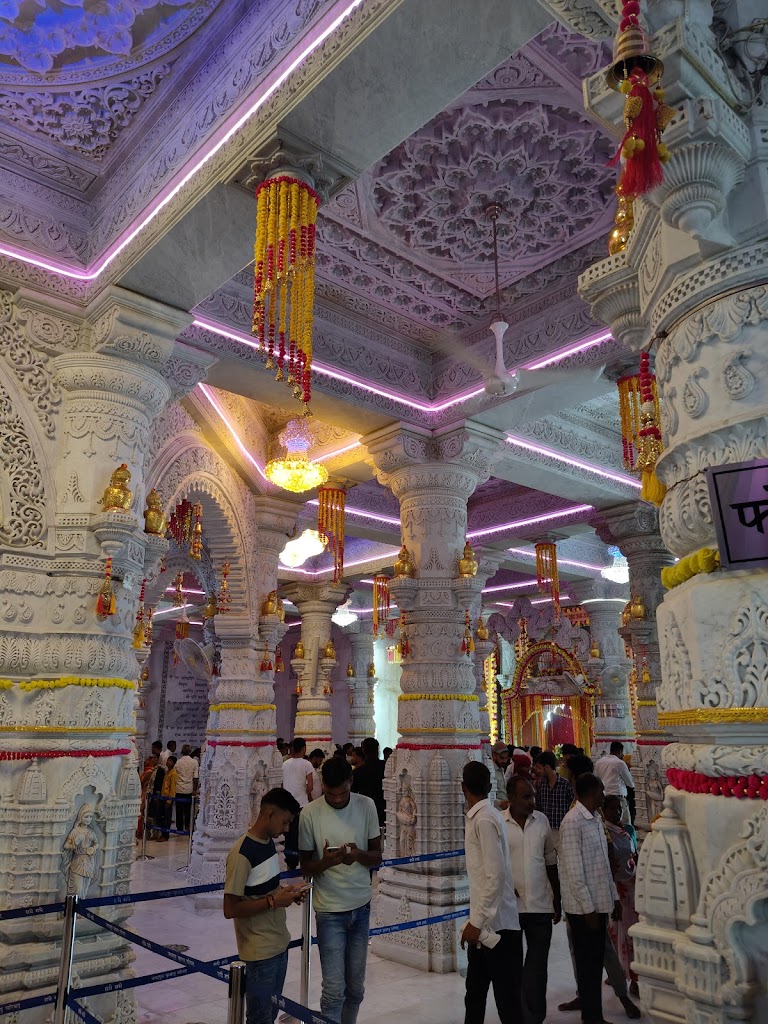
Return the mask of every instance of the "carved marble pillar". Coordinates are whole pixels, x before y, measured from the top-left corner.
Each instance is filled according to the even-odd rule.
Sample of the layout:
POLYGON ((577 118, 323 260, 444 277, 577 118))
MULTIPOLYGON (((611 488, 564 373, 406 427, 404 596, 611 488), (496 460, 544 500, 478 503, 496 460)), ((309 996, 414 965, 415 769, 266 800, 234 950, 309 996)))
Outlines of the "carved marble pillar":
POLYGON ((627 658, 623 639, 620 634, 622 611, 628 597, 627 588, 601 580, 593 581, 579 581, 569 584, 577 600, 583 604, 590 617, 589 631, 592 649, 596 645, 595 656, 590 658, 585 667, 591 681, 599 677, 595 701, 594 743, 591 753, 594 758, 609 751, 611 742, 615 740, 623 742, 626 754, 636 755, 636 738, 630 689, 631 660, 627 658))
MULTIPOLYGON (((650 11, 664 11, 669 20, 655 25, 649 48, 663 61, 666 99, 676 113, 663 138, 670 151, 662 185, 636 206, 634 226, 626 251, 592 266, 580 278, 580 293, 617 339, 636 352, 647 345, 654 352, 665 448, 656 469, 667 490, 658 524, 665 547, 681 559, 716 544, 706 477, 707 467, 767 458, 765 415, 768 404, 768 256, 765 239, 768 155, 764 111, 751 97, 751 81, 741 62, 751 60, 740 41, 740 29, 762 13, 756 2, 725 5, 683 1, 651 4, 650 11)), ((637 877, 637 905, 641 918, 634 930, 635 958, 646 1013, 654 1024, 676 1020, 726 1022, 754 1019, 760 1012, 764 979, 763 928, 757 924, 756 908, 766 902, 765 809, 757 797, 768 792, 768 642, 764 571, 701 571, 665 594, 656 610, 661 668, 661 682, 648 698, 657 700, 659 726, 669 731, 660 757, 669 777, 662 814, 643 845, 637 877)), ((591 116, 619 126, 624 98, 608 89, 602 74, 586 81, 584 95, 591 116)), ((649 643, 631 619, 632 640, 649 643)), ((694 566, 706 570, 707 555, 694 566)))
POLYGON ((400 664, 394 661, 390 662, 387 647, 395 643, 385 636, 380 636, 374 643, 374 659, 376 675, 376 683, 374 691, 374 715, 376 726, 376 737, 379 741, 382 749, 387 746, 394 748, 398 739, 397 727, 398 699, 402 691, 400 686, 401 668, 400 664))
POLYGON ((306 738, 308 749, 318 746, 327 748, 332 742, 331 706, 329 698, 331 691, 331 673, 336 664, 336 658, 324 655, 326 645, 331 638, 331 617, 338 606, 346 601, 350 588, 344 583, 329 583, 303 584, 293 583, 285 585, 281 590, 298 609, 302 617, 301 640, 304 647, 304 658, 293 658, 291 663, 297 675, 299 691, 294 736, 306 738))
POLYGON ((642 502, 632 502, 601 512, 593 523, 598 534, 605 543, 615 545, 627 559, 629 566, 630 610, 620 628, 620 636, 632 647, 638 710, 637 749, 632 768, 637 787, 637 824, 646 830, 661 810, 663 799, 664 773, 661 763, 661 751, 669 741, 669 736, 659 725, 656 702, 661 679, 661 667, 656 614, 663 592, 660 576, 662 568, 674 563, 674 558, 666 548, 658 531, 658 516, 654 507, 642 502))
POLYGON ((221 652, 220 676, 213 680, 204 755, 201 766, 200 807, 189 870, 190 884, 206 884, 223 880, 227 853, 235 839, 246 830, 258 812, 261 798, 268 789, 282 782, 282 759, 275 747, 276 731, 274 696, 274 655, 286 629, 277 605, 267 600, 277 586, 278 556, 294 526, 298 510, 296 503, 272 497, 261 497, 255 500, 256 533, 254 550, 249 553, 250 587, 258 597, 253 606, 260 610, 257 622, 250 624, 231 614, 216 616, 216 630, 221 652))
MULTIPOLYGON (((394 578, 389 587, 404 616, 406 653, 403 659, 398 730, 402 737, 387 764, 384 789, 387 802, 387 851, 401 856, 463 847, 464 817, 460 786, 461 770, 468 759, 481 757, 481 726, 472 657, 461 651, 466 610, 476 607, 484 577, 461 578, 458 565, 466 538, 468 498, 480 482, 487 480, 502 435, 491 429, 468 423, 440 432, 401 425, 386 428, 364 439, 380 482, 390 487, 400 502, 403 540, 414 557, 417 578, 394 578)), ((467 904, 467 882, 462 861, 456 859, 380 871, 376 925, 428 916, 467 904)), ((459 965, 458 928, 453 922, 373 940, 377 954, 426 970, 451 971, 459 965)))
POLYGON ((346 678, 350 691, 350 715, 349 740, 358 746, 364 738, 375 736, 374 705, 374 690, 376 683, 375 674, 369 674, 370 666, 374 665, 374 651, 371 621, 361 618, 355 623, 343 629, 351 643, 351 663, 354 674, 346 678))
MULTIPOLYGON (((5 609, 0 648, 0 724, 3 752, 0 793, 0 905, 12 909, 61 900, 68 890, 95 897, 128 892, 140 795, 133 733, 137 664, 131 645, 140 582, 167 543, 143 533, 143 472, 150 424, 172 394, 165 377, 177 335, 190 320, 188 315, 118 289, 109 289, 82 312, 22 291, 3 300, 3 337, 24 354, 24 365, 35 367, 35 392, 11 391, 10 407, 19 411, 12 436, 16 461, 28 474, 12 476, 11 518, 35 498, 45 541, 29 545, 0 526, 0 591, 5 609), (131 472, 132 503, 120 512, 105 511, 99 503, 113 471, 124 461, 131 472), (114 614, 101 619, 95 610, 107 556, 113 557, 114 614), (27 454, 22 443, 22 425, 31 415, 42 426, 27 454), (79 840, 95 852, 76 857, 72 851, 79 840)), ((0 1003, 22 998, 55 984, 58 958, 52 917, 6 923, 0 943, 0 1003)), ((130 945, 84 921, 79 927, 73 975, 76 985, 127 977, 133 956, 130 945)), ((125 993, 89 999, 91 1013, 116 1024, 136 1019, 132 996, 125 993)), ((130 908, 114 908, 117 921, 130 917, 130 908)), ((43 1019, 46 1010, 31 1011, 30 1022, 43 1019)))

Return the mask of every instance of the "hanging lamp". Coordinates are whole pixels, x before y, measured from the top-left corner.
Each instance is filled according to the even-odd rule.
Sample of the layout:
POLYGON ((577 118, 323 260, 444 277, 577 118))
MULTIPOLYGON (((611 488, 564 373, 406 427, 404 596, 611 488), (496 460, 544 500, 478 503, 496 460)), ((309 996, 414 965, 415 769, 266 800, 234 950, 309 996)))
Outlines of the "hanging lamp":
POLYGON ((277 168, 256 189, 257 218, 256 222, 253 331, 266 358, 267 369, 275 369, 275 379, 286 383, 292 389, 294 397, 304 404, 305 415, 309 415, 311 392, 312 340, 314 296, 315 228, 319 198, 308 175, 294 168, 277 168))
POLYGON ((278 436, 279 442, 285 450, 285 455, 269 461, 265 468, 266 477, 275 485, 294 493, 301 493, 319 486, 328 480, 328 471, 322 464, 310 461, 307 453, 314 439, 305 419, 296 418, 289 421, 278 436))

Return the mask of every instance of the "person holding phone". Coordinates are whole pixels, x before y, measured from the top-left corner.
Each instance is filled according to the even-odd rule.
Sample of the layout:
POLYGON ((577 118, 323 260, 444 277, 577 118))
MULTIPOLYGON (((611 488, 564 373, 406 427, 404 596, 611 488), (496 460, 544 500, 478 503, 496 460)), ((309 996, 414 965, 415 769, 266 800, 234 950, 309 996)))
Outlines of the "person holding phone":
POLYGON ((233 920, 239 957, 246 964, 246 1024, 272 1024, 277 1015, 277 1007, 272 1004, 272 996, 281 994, 286 974, 290 936, 286 921, 286 908, 292 904, 302 902, 307 886, 303 883, 281 886, 279 860, 274 840, 285 833, 300 811, 299 802, 284 788, 273 788, 262 797, 258 816, 247 832, 236 841, 227 856, 223 908, 225 918, 233 920))
POLYGON ((352 768, 344 758, 332 757, 322 765, 323 795, 302 809, 299 824, 299 845, 302 871, 314 880, 314 902, 322 977, 321 1012, 332 1021, 355 1024, 364 993, 371 897, 371 869, 381 863, 381 839, 378 815, 374 802, 368 797, 351 792, 352 768))

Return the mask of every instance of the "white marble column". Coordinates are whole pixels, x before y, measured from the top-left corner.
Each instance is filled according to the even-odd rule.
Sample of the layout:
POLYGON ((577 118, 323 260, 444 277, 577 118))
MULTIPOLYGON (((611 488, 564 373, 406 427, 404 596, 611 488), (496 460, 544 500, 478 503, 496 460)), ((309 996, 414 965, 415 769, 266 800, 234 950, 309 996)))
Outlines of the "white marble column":
POLYGON ((201 765, 200 806, 189 871, 190 884, 205 884, 223 880, 226 856, 234 840, 245 831, 258 812, 262 794, 282 780, 282 759, 275 748, 276 732, 274 696, 274 655, 286 628, 269 596, 277 587, 278 556, 294 526, 299 507, 295 503, 272 497, 256 498, 256 523, 255 546, 248 559, 251 577, 248 583, 256 597, 257 621, 252 624, 234 610, 215 619, 221 654, 220 676, 213 680, 204 756, 201 765))
POLYGON ((374 691, 374 706, 376 729, 376 736, 382 749, 387 746, 394 748, 398 739, 397 725, 398 709, 398 699, 402 691, 400 686, 401 670, 400 664, 388 660, 387 648, 395 641, 381 636, 374 642, 374 661, 376 673, 376 683, 374 691))
MULTIPOLYGON (((364 438, 380 481, 390 487, 400 502, 403 540, 416 564, 416 578, 395 578, 390 590, 404 616, 408 651, 403 658, 398 728, 401 738, 387 765, 384 790, 387 801, 387 849, 401 856, 463 847, 464 817, 459 781, 464 763, 481 756, 481 726, 472 657, 461 651, 466 610, 475 607, 484 581, 481 576, 460 577, 459 563, 467 536, 467 500, 479 483, 487 479, 502 436, 488 428, 469 423, 439 433, 397 424, 364 438)), ((457 859, 380 871, 376 925, 428 916, 467 905, 467 885, 463 861, 457 859)), ((450 923, 374 939, 376 953, 425 970, 452 971, 460 964, 457 925, 450 923)))
POLYGON ((283 585, 282 592, 298 609, 301 615, 301 641, 304 647, 304 658, 293 658, 291 663, 297 675, 300 692, 298 697, 294 736, 306 739, 308 748, 332 746, 332 725, 330 696, 331 688, 331 673, 337 662, 335 657, 327 657, 324 653, 326 645, 331 638, 331 617, 339 605, 346 600, 350 588, 342 582, 337 584, 329 583, 310 584, 294 583, 283 585))
POLYGON ((603 511, 594 522, 597 533, 605 543, 616 545, 627 559, 629 567, 630 612, 626 623, 622 622, 619 635, 631 646, 634 656, 638 712, 637 751, 632 768, 636 783, 637 807, 637 824, 644 829, 650 828, 650 823, 661 811, 665 778, 660 755, 671 737, 659 725, 656 702, 661 680, 661 666, 657 625, 657 609, 662 598, 661 569, 675 562, 658 532, 658 515, 654 507, 642 502, 632 502, 603 511))
POLYGON ((347 677, 350 694, 350 717, 349 740, 358 746, 364 738, 375 736, 374 706, 374 689, 376 684, 375 669, 373 675, 369 674, 370 665, 374 665, 374 652, 371 620, 360 618, 357 622, 343 629, 349 639, 351 647, 351 664, 354 674, 347 677))
MULTIPOLYGON (((0 529, 0 590, 5 610, 0 649, 0 725, 3 753, 0 793, 0 905, 8 910, 61 900, 68 890, 95 897, 128 893, 140 794, 133 738, 137 664, 131 644, 140 583, 167 543, 143 532, 144 466, 150 423, 172 395, 166 379, 176 337, 190 316, 118 289, 108 289, 83 312, 24 292, 3 296, 4 338, 24 353, 24 366, 34 369, 34 386, 6 392, 0 377, 1 436, 13 439, 12 500, 0 529), (100 502, 113 472, 122 462, 128 466, 133 500, 121 511, 104 511, 100 502), (114 615, 97 617, 97 597, 108 555, 113 558, 114 615), (74 872, 70 836, 82 838, 93 850, 74 872), (38 423, 30 441, 25 424, 38 423)), ((6 923, 0 943, 0 1003, 22 998, 55 984, 59 955, 51 917, 6 923)), ((133 956, 130 945, 82 921, 73 970, 75 984, 128 977, 133 956)), ((88 1008, 101 1019, 124 1024, 136 1018, 133 997, 129 992, 90 999, 88 1008)), ((48 1009, 28 1013, 30 1024, 43 1020, 48 1009)), ((126 920, 131 908, 114 908, 113 919, 126 920)))

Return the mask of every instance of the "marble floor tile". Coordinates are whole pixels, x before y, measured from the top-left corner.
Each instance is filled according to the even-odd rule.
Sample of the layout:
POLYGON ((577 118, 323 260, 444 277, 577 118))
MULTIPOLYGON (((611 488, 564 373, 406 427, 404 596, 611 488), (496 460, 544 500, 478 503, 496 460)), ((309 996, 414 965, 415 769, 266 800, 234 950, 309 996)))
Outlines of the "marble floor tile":
MULTIPOLYGON (((370 954, 368 962, 365 999, 360 1016, 360 1024, 401 1024, 405 1018, 419 1024, 461 1024, 463 1017, 464 979, 457 974, 426 974, 370 954)), ((175 943, 189 946, 190 955, 207 960, 236 953, 233 926, 221 914, 219 893, 209 906, 199 908, 191 896, 137 905, 128 925, 132 930, 163 944, 175 943)), ((199 974, 137 989, 137 1024, 226 1024, 227 992, 225 984, 199 974)), ((134 890, 143 891, 178 888, 187 884, 186 873, 176 869, 187 861, 186 843, 178 839, 165 843, 148 842, 147 849, 156 859, 136 862, 133 871, 134 890)), ((555 927, 550 955, 547 1024, 580 1024, 579 1013, 559 1013, 557 1005, 576 996, 564 925, 555 927)), ((168 961, 136 946, 136 974, 146 974, 171 966, 168 961)), ((291 952, 284 995, 298 1000, 300 988, 299 950, 291 952)), ((604 987, 604 1013, 607 1020, 622 1024, 628 1019, 610 987, 604 987)), ((313 951, 310 1005, 319 1009, 320 983, 319 958, 313 951)), ((288 924, 293 937, 301 934, 301 909, 290 908, 288 924)), ((486 1024, 500 1024, 491 995, 486 1012, 486 1024)))

